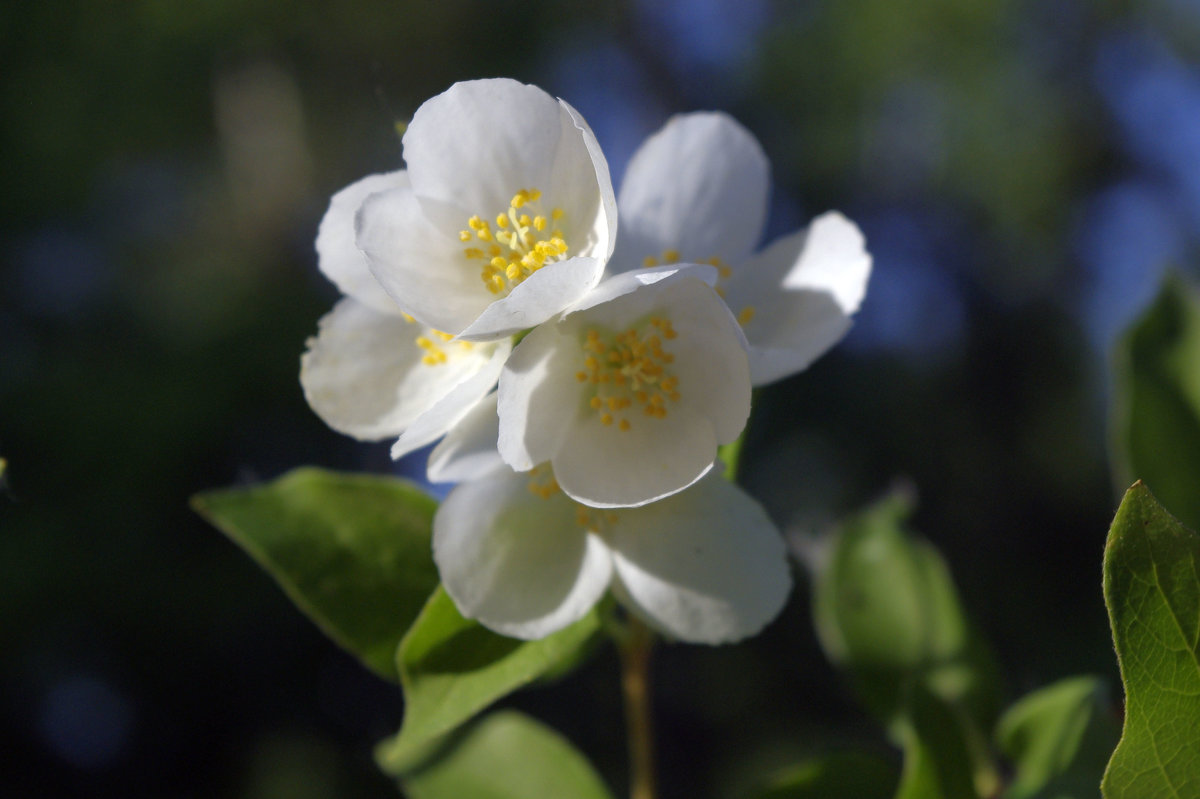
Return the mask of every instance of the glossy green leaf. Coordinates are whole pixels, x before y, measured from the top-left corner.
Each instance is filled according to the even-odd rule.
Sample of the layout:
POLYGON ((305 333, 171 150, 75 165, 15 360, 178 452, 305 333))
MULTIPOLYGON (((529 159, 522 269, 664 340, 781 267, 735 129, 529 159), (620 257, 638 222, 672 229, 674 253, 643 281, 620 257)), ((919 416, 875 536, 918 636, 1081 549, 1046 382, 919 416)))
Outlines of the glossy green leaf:
POLYGON ((920 683, 936 695, 963 706, 982 728, 990 731, 997 709, 996 667, 962 609, 945 562, 931 545, 904 532, 903 522, 911 513, 912 501, 898 493, 846 522, 833 538, 814 574, 814 614, 818 636, 828 657, 847 672, 863 703, 886 722, 904 711, 912 684, 920 683))
POLYGON ((438 583, 430 548, 430 530, 436 502, 414 485, 394 478, 334 473, 305 467, 261 486, 212 491, 196 495, 191 502, 195 510, 239 545, 275 579, 289 597, 331 637, 382 677, 396 681, 395 651, 401 639, 438 583))
POLYGON ((1119 726, 1111 710, 1106 686, 1101 679, 1085 676, 1065 679, 1025 696, 1008 709, 997 724, 997 745, 1012 764, 1014 774, 1004 795, 1005 799, 1090 799, 1095 796, 1106 765, 1119 738, 1119 726))
POLYGON ((778 773, 761 788, 749 794, 748 799, 890 799, 896 790, 898 779, 898 771, 893 763, 879 756, 858 752, 839 752, 806 761, 778 773))
POLYGON ((1167 278, 1156 300, 1126 334, 1115 350, 1115 392, 1110 424, 1117 482, 1122 488, 1140 479, 1153 488, 1156 496, 1183 523, 1193 529, 1200 529, 1200 346, 1200 295, 1176 275, 1167 278))
POLYGON ((1200 536, 1184 527, 1159 504, 1144 485, 1137 483, 1127 492, 1115 516, 1106 545, 1104 564, 1104 592, 1126 695, 1124 733, 1104 775, 1102 786, 1106 799, 1138 799, 1142 797, 1200 797, 1200 536))
POLYGON ((581 799, 611 799, 612 795, 584 756, 554 730, 518 712, 500 711, 484 718, 450 739, 428 763, 402 776, 401 785, 409 799, 530 799, 535 797, 581 799))
POLYGON ((559 674, 563 663, 577 659, 580 650, 589 647, 601 629, 598 611, 594 610, 578 622, 538 641, 524 641, 501 636, 462 616, 441 587, 432 596, 398 649, 398 666, 405 699, 405 713, 402 728, 385 757, 391 773, 400 773, 420 762, 427 754, 429 745, 501 697, 550 673, 559 674))

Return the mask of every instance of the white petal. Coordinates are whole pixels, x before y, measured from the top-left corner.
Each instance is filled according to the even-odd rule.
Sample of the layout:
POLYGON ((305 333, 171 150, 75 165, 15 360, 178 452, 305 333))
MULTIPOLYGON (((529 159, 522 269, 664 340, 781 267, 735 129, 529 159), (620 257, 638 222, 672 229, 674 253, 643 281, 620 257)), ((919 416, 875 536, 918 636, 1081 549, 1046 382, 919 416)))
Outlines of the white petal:
POLYGON ((618 198, 620 218, 620 239, 614 261, 621 269, 640 265, 644 256, 660 257, 665 250, 676 249, 684 262, 702 262, 716 256, 733 265, 747 257, 760 238, 765 220, 769 186, 769 162, 755 138, 733 119, 722 113, 696 113, 673 117, 664 128, 647 140, 631 158, 618 198))
POLYGON ((408 175, 403 170, 385 174, 371 175, 346 187, 334 195, 319 227, 315 244, 318 255, 318 267, 338 288, 342 293, 380 312, 398 314, 400 310, 369 270, 366 258, 356 247, 355 216, 367 196, 395 188, 408 188, 408 175))
POLYGON ((753 383, 760 386, 802 370, 840 340, 851 327, 851 316, 862 302, 871 268, 871 257, 865 250, 863 237, 854 224, 835 211, 815 219, 809 229, 780 238, 753 259, 737 269, 726 288, 726 298, 735 315, 750 306, 755 312, 743 328, 749 342, 753 383))
POLYGON ((559 493, 545 499, 528 490, 529 476, 506 471, 482 480, 461 484, 449 493, 435 516, 433 528, 433 552, 443 584, 461 613, 504 635, 527 639, 541 638, 582 618, 603 594, 611 581, 612 557, 604 542, 576 524, 574 503, 559 493))
MULTIPOLYGON (((604 280, 567 311, 571 314, 590 309, 634 293, 643 287, 661 283, 665 286, 685 278, 694 278, 711 286, 717 283, 717 271, 709 265, 680 264, 648 268, 615 274, 604 280)), ((628 314, 630 320, 643 313, 657 300, 657 294, 651 292, 640 294, 642 304, 628 314)))
MULTIPOLYGON (((410 452, 435 441, 455 425, 490 392, 495 385, 511 349, 510 341, 500 341, 495 344, 490 358, 486 361, 476 358, 472 360, 478 371, 465 377, 434 404, 408 425, 391 449, 391 458, 397 459, 410 452)), ((436 370, 451 365, 448 363, 426 368, 436 370)), ((459 343, 449 342, 448 347, 463 346, 459 343)))
POLYGON ((813 220, 809 228, 807 241, 800 260, 784 279, 783 287, 790 290, 803 289, 824 291, 830 294, 845 313, 852 314, 857 311, 865 294, 873 260, 865 247, 865 238, 854 223, 838 212, 828 212, 813 220))
POLYGON ((430 453, 427 465, 427 477, 432 482, 439 483, 460 482, 477 479, 499 469, 507 469, 497 450, 499 423, 497 411, 497 394, 491 393, 467 412, 460 421, 449 430, 443 440, 430 453))
POLYGON ((382 314, 347 297, 319 322, 318 336, 308 341, 308 350, 301 359, 301 383, 310 406, 330 427, 361 440, 376 440, 397 435, 469 377, 477 373, 487 362, 490 350, 449 359, 444 365, 428 366, 421 362, 426 352, 417 346, 416 337, 428 331, 395 315, 382 314))
POLYGON ((395 189, 369 196, 362 205, 357 217, 357 244, 365 255, 371 272, 400 308, 423 323, 438 330, 455 334, 471 323, 493 299, 480 278, 478 268, 472 268, 463 254, 457 232, 449 233, 430 223, 412 191, 408 189, 395 189))
POLYGON ((470 340, 492 340, 499 337, 509 336, 542 323, 585 296, 598 282, 603 272, 603 262, 593 258, 573 258, 562 262, 550 264, 535 272, 514 288, 509 295, 491 303, 474 322, 461 332, 460 337, 470 340))
POLYGON ((635 415, 631 416, 631 429, 624 431, 613 425, 602 425, 597 413, 589 413, 568 429, 552 461, 555 475, 563 491, 580 502, 595 507, 628 507, 644 505, 684 489, 705 475, 711 468, 716 456, 717 442, 711 421, 685 406, 671 408, 666 417, 654 418, 635 415))
POLYGON ((616 572, 613 591, 638 615, 667 636, 690 642, 716 644, 736 641, 756 633, 780 612, 792 585, 784 545, 778 531, 759 505, 746 494, 714 473, 693 488, 657 503, 623 512, 609 532, 616 572))
POLYGON ((579 412, 580 395, 574 375, 578 367, 579 349, 573 326, 548 322, 532 330, 512 352, 499 378, 498 409, 500 424, 498 447, 503 460, 515 470, 524 471, 550 459, 559 446, 562 437, 579 412))
POLYGON ((751 401, 750 373, 745 341, 737 323, 714 290, 697 280, 683 280, 663 293, 664 314, 671 320, 678 337, 664 346, 676 357, 672 369, 679 380, 680 402, 711 420, 718 444, 730 443, 740 434, 750 413, 751 401))
POLYGON ((554 165, 551 185, 547 195, 555 205, 565 209, 565 232, 573 254, 596 257, 603 265, 612 254, 617 238, 618 210, 607 162, 593 133, 581 115, 566 102, 559 100, 562 134, 554 165))
POLYGON ((543 90, 505 78, 460 82, 422 104, 415 113, 403 139, 404 156, 416 194, 456 205, 487 217, 508 207, 508 202, 517 190, 537 188, 545 192, 550 184, 553 165, 562 134, 559 103, 543 90))

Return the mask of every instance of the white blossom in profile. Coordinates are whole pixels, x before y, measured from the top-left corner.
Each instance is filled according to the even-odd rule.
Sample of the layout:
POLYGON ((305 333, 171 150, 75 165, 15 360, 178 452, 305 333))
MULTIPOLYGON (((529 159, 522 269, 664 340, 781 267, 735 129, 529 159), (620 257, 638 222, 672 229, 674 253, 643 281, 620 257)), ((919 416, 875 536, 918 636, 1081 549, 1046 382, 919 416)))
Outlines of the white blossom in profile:
POLYGON ((792 585, 783 539, 762 508, 744 492, 714 471, 686 491, 642 507, 602 509, 579 504, 562 492, 548 463, 523 474, 501 466, 483 477, 459 484, 446 498, 434 518, 433 548, 442 583, 462 614, 502 634, 523 639, 542 638, 582 618, 609 589, 626 609, 666 636, 686 642, 716 644, 733 642, 757 633, 781 611, 792 585))
POLYGON ((866 292, 872 261, 859 228, 840 213, 830 212, 815 218, 808 228, 781 237, 756 254, 765 223, 769 190, 769 163, 758 142, 745 128, 724 113, 704 112, 676 116, 641 145, 629 163, 618 198, 621 227, 617 248, 609 267, 613 273, 670 263, 708 263, 719 269, 718 289, 746 334, 753 385, 764 385, 805 369, 846 334, 866 292))
POLYGON ((333 429, 364 441, 400 437, 392 451, 395 457, 439 438, 490 391, 511 348, 511 340, 475 343, 455 340, 450 335, 418 323, 399 308, 369 271, 365 257, 355 246, 354 217, 363 200, 375 192, 406 188, 409 184, 407 173, 401 171, 362 179, 334 195, 320 226, 316 243, 319 269, 346 295, 320 321, 318 335, 308 341, 308 351, 302 356, 300 378, 306 399, 315 412, 333 429))

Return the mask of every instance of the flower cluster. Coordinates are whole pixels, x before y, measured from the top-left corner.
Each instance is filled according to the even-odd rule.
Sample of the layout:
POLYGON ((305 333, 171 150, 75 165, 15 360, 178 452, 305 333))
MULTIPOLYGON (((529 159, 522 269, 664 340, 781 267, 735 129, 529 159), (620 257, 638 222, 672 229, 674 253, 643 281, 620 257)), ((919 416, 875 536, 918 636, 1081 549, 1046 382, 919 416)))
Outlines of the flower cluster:
POLYGON ((718 448, 739 438, 750 412, 751 389, 800 371, 843 336, 863 296, 872 263, 856 226, 834 212, 754 253, 765 222, 770 165, 752 135, 723 113, 677 116, 637 150, 618 198, 597 140, 578 112, 534 87, 500 79, 460 83, 420 106, 403 138, 406 170, 367 177, 334 195, 316 238, 319 266, 346 296, 323 319, 302 360, 301 381, 310 406, 333 428, 362 440, 395 439, 393 458, 442 438, 429 457, 429 479, 457 483, 434 518, 434 556, 445 588, 464 615, 508 636, 537 639, 580 619, 609 589, 628 610, 662 633, 681 640, 721 644, 753 634, 779 613, 791 584, 781 536, 758 504, 715 470, 718 448))

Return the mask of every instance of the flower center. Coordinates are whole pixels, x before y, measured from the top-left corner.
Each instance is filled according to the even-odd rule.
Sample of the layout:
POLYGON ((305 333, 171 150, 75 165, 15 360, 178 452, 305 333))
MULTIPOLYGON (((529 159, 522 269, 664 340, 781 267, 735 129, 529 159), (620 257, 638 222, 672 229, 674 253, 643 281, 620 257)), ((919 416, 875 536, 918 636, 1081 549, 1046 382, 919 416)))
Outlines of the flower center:
POLYGON ((561 208, 553 208, 547 215, 540 204, 541 192, 536 189, 521 189, 513 196, 508 209, 495 217, 495 231, 491 222, 476 215, 468 219, 468 228, 460 231, 459 238, 466 246, 463 251, 467 259, 482 261, 481 279, 492 294, 506 294, 530 275, 547 264, 563 260, 570 249, 559 226, 564 214, 561 208))
POLYGON ((620 431, 629 431, 633 427, 629 417, 635 406, 640 407, 643 417, 660 418, 667 416, 668 404, 679 401, 678 379, 669 368, 675 357, 664 348, 663 340, 673 340, 677 335, 669 319, 651 317, 647 322, 616 334, 605 334, 593 328, 588 330, 582 343, 584 355, 583 369, 576 373, 576 379, 584 385, 588 407, 599 415, 600 422, 606 426, 615 425, 620 431))
MULTIPOLYGON (((727 295, 723 284, 733 275, 733 269, 719 257, 714 256, 702 262, 715 267, 718 272, 718 279, 714 290, 723 298, 727 295)), ((649 268, 661 265, 671 265, 680 262, 680 254, 678 250, 669 249, 662 252, 659 257, 647 256, 643 259, 643 267, 649 268)), ((743 328, 754 318, 756 311, 755 307, 749 305, 742 308, 737 314, 736 319, 743 328)))
MULTIPOLYGON (((445 349, 454 335, 442 331, 430 330, 430 335, 419 335, 414 339, 417 346, 425 352, 421 360, 422 364, 429 366, 438 366, 446 363, 450 356, 445 349)), ((474 346, 472 342, 464 341, 456 342, 458 348, 463 351, 470 351, 474 346)), ((404 314, 406 321, 415 324, 416 320, 408 314, 404 314)))

